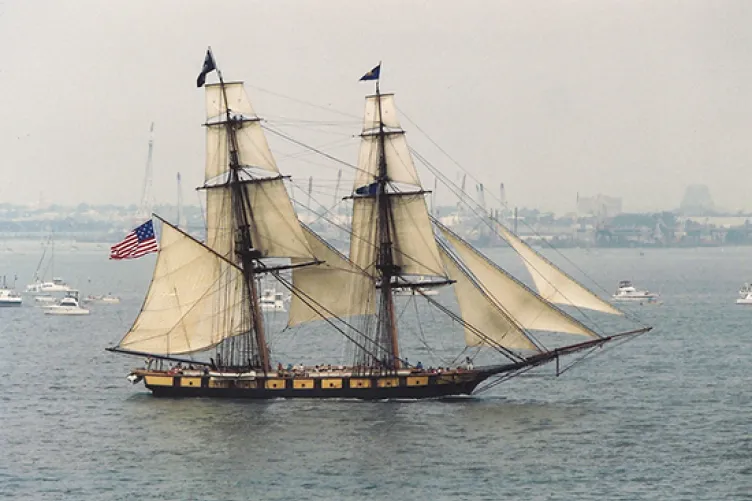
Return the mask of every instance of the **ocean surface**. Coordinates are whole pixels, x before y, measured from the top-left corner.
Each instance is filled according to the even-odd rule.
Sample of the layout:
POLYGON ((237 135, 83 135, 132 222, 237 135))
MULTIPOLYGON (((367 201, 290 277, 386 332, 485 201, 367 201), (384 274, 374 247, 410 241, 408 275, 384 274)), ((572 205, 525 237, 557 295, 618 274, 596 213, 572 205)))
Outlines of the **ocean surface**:
MULTIPOLYGON (((662 294, 662 305, 627 305, 630 314, 656 329, 626 344, 602 350, 557 378, 550 367, 530 376, 516 378, 472 397, 433 401, 383 402, 284 400, 262 402, 153 398, 142 385, 132 386, 124 377, 143 360, 104 352, 126 332, 140 307, 154 261, 153 255, 130 262, 108 262, 106 248, 80 244, 75 248, 59 244, 53 270, 87 294, 115 293, 124 299, 117 305, 92 305, 90 317, 46 317, 27 296, 23 308, 0 308, 0 498, 24 500, 347 500, 412 499, 436 501, 466 499, 497 500, 752 500, 752 308, 734 305, 739 287, 752 277, 752 248, 569 250, 549 256, 574 273, 581 269, 610 292, 621 278, 662 294)), ((462 349, 461 335, 455 327, 406 298, 399 299, 405 322, 403 353, 413 361, 441 365, 462 349)), ((330 361, 347 356, 340 340, 317 334, 316 328, 283 331, 272 337, 275 362, 330 361)), ((30 281, 42 253, 38 243, 14 244, 14 252, 0 253, 0 275, 18 276, 18 289, 30 281)), ((524 278, 524 271, 508 250, 490 249, 488 255, 524 278)))

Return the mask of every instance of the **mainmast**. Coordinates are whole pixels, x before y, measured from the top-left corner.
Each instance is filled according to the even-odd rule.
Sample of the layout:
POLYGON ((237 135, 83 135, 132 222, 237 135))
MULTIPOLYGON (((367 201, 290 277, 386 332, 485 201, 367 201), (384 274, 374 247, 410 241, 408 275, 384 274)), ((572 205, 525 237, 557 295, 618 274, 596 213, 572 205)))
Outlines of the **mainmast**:
POLYGON ((247 118, 231 113, 225 85, 221 72, 217 67, 210 49, 207 57, 211 58, 211 64, 216 69, 225 106, 225 128, 229 144, 229 177, 227 184, 231 194, 231 207, 234 215, 235 231, 235 254, 242 269, 246 290, 249 297, 252 332, 248 332, 246 341, 249 355, 255 354, 255 360, 248 357, 247 363, 253 367, 260 367, 265 372, 270 370, 269 354, 265 336, 263 317, 256 286, 255 271, 261 253, 253 247, 249 216, 251 212, 251 205, 241 179, 242 166, 240 162, 237 132, 247 118))
POLYGON ((378 185, 376 196, 378 218, 377 223, 377 232, 379 240, 377 267, 381 274, 380 287, 379 331, 377 338, 377 344, 390 347, 389 359, 381 361, 392 368, 399 369, 399 347, 397 330, 394 312, 394 305, 392 289, 392 278, 399 275, 400 267, 395 265, 393 257, 390 224, 391 211, 387 187, 389 180, 387 173, 387 164, 385 142, 385 134, 382 112, 381 97, 378 77, 376 83, 376 96, 378 115, 378 125, 379 165, 377 181, 378 185))

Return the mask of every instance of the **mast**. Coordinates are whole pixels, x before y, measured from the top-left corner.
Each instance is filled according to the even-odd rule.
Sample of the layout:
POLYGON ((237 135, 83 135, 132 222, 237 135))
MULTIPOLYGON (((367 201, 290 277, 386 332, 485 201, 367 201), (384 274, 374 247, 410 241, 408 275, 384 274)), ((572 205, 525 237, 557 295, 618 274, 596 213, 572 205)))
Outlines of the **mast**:
POLYGON ((177 217, 176 222, 178 227, 184 227, 186 226, 183 221, 183 203, 182 186, 181 175, 179 171, 177 174, 177 217))
MULTIPOLYGON (((249 366, 260 366, 265 373, 270 370, 268 347, 266 342, 263 318, 257 291, 255 276, 256 264, 261 256, 260 252, 254 249, 251 237, 249 214, 251 210, 251 205, 240 178, 242 170, 238 152, 238 142, 236 132, 243 122, 243 118, 236 115, 231 115, 224 81, 220 69, 216 68, 225 105, 225 128, 229 142, 229 160, 230 174, 227 184, 231 193, 231 205, 236 227, 235 252, 242 269, 246 290, 250 300, 250 311, 252 332, 248 332, 245 340, 248 355, 254 354, 253 347, 255 343, 255 353, 257 360, 248 359, 249 366)), ((212 59, 217 63, 209 48, 212 59)))
POLYGON ((137 218, 140 221, 145 218, 149 218, 152 212, 152 208, 154 201, 152 192, 153 172, 152 155, 153 157, 154 126, 154 122, 152 122, 150 127, 147 158, 142 189, 142 194, 140 206, 138 211, 137 218))
POLYGON ((381 297, 379 313, 379 323, 378 344, 385 346, 390 346, 389 360, 382 361, 392 368, 398 369, 400 365, 399 360, 399 348, 394 309, 391 279, 399 274, 400 268, 394 264, 390 231, 390 218, 391 214, 390 201, 386 191, 388 180, 385 147, 385 134, 382 114, 381 97, 379 86, 379 80, 376 79, 376 90, 379 130, 378 134, 379 154, 379 165, 377 181, 378 187, 376 199, 377 205, 377 231, 379 242, 377 268, 381 272, 380 291, 381 297))

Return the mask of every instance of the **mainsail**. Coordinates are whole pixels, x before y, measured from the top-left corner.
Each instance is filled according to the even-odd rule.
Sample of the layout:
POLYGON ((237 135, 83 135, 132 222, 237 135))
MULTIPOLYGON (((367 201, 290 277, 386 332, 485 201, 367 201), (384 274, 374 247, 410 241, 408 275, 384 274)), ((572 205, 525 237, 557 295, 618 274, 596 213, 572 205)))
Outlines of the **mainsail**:
POLYGON ((496 228, 498 232, 520 256, 532 277, 539 294, 549 302, 580 307, 616 315, 623 315, 623 313, 575 281, 534 250, 500 223, 496 223, 496 228))
POLYGON ((183 354, 201 351, 216 345, 223 340, 247 331, 249 327, 245 325, 239 312, 248 306, 242 276, 242 270, 188 235, 169 224, 165 223, 162 227, 158 254, 153 277, 142 308, 132 327, 118 345, 122 349, 159 355, 183 354))

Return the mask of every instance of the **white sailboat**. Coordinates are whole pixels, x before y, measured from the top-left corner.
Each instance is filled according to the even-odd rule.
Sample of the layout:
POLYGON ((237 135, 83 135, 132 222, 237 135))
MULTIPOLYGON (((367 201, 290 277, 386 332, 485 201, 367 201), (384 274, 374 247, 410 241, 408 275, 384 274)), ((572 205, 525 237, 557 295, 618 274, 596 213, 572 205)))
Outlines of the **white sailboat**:
MULTIPOLYGON (((54 240, 51 234, 45 243, 43 243, 43 251, 40 260, 34 273, 33 282, 27 285, 25 291, 28 293, 38 294, 40 298, 54 294, 67 292, 73 289, 60 277, 54 277, 54 240), (52 280, 45 280, 44 276, 49 276, 52 275, 52 280)), ((40 302, 46 302, 46 299, 40 299, 40 302)))

